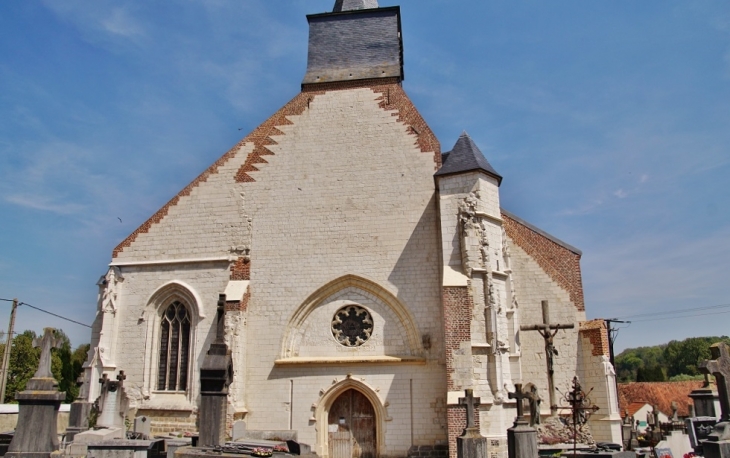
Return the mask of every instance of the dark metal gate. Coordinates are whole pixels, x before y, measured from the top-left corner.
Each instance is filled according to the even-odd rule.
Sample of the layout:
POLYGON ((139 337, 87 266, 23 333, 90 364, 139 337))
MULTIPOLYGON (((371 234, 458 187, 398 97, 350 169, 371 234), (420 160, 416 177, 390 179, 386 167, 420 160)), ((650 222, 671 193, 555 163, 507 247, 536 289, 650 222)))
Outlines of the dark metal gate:
POLYGON ((328 430, 329 458, 377 458, 375 414, 372 404, 360 391, 349 389, 340 395, 331 406, 328 417, 328 430))

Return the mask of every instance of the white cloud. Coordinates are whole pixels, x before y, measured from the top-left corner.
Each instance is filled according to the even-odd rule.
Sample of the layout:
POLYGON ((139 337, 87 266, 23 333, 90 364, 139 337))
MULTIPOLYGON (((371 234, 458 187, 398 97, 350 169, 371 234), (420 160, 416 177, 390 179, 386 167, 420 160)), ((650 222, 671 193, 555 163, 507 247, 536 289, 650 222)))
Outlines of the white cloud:
POLYGON ((627 197, 629 194, 628 192, 621 188, 620 188, 613 192, 613 195, 619 198, 619 199, 623 199, 627 197))
POLYGON ((44 5, 57 15, 61 19, 74 25, 89 42, 106 42, 110 38, 120 38, 135 41, 145 34, 145 30, 140 20, 134 17, 127 7, 118 5, 108 0, 102 0, 91 3, 79 0, 66 0, 62 1, 44 0, 44 5))
POLYGON ((101 20, 101 23, 106 31, 110 33, 127 37, 135 37, 143 34, 142 28, 138 22, 125 10, 121 8, 115 8, 111 13, 111 15, 105 19, 101 20))
POLYGON ((4 200, 9 203, 36 210, 46 211, 59 214, 72 214, 81 212, 85 207, 82 205, 75 203, 66 203, 54 201, 50 196, 36 195, 29 195, 16 194, 12 195, 4 196, 4 200))

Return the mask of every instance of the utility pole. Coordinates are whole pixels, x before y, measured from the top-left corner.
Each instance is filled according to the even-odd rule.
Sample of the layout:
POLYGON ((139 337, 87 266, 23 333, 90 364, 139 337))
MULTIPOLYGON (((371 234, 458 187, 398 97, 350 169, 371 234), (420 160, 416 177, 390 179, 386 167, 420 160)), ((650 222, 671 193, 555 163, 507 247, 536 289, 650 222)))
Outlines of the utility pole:
POLYGON ((14 329, 14 325, 18 303, 17 298, 13 299, 11 312, 5 347, 2 361, 2 365, 0 369, 1 374, 0 383, 0 404, 5 403, 5 393, 7 382, 11 349, 14 329))
POLYGON ((625 321, 619 320, 615 319, 603 319, 607 326, 607 329, 609 341, 609 356, 611 365, 615 368, 614 353, 614 344, 618 331, 618 329, 610 327, 612 323, 626 323, 630 324, 630 321, 625 321))

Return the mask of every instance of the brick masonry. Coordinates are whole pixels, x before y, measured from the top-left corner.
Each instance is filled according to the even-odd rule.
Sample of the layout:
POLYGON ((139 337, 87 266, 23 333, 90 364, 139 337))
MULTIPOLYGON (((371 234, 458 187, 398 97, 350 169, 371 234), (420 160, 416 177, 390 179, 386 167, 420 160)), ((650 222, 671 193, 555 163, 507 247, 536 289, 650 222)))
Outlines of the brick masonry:
MULTIPOLYGON (((456 438, 461 435, 466 427, 466 411, 465 407, 457 405, 452 405, 448 407, 447 415, 448 429, 448 445, 450 458, 456 458, 457 456, 456 438)), ((475 415, 475 427, 480 428, 480 416, 476 410, 475 415)))
POLYGON ((444 310, 444 319, 447 381, 447 386, 448 390, 460 389, 462 387, 455 387, 454 378, 456 367, 454 356, 458 354, 460 355, 464 353, 463 345, 466 344, 470 351, 471 337, 471 325, 473 305, 473 300, 469 291, 470 287, 444 287, 442 290, 442 298, 444 310))
POLYGON ((502 213, 505 231, 515 244, 519 246, 526 252, 558 283, 570 294, 571 301, 579 311, 585 311, 580 265, 580 255, 571 251, 502 213))
POLYGON ((582 338, 587 339, 590 343, 592 356, 602 356, 610 357, 609 338, 605 321, 598 319, 580 323, 580 334, 582 338))

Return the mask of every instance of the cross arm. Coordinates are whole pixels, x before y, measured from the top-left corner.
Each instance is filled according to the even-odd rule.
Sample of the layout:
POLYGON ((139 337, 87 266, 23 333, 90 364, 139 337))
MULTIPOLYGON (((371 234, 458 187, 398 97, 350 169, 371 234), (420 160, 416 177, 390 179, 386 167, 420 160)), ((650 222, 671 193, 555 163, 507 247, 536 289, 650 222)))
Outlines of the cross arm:
POLYGON ((571 329, 576 326, 573 324, 553 324, 549 325, 539 324, 537 325, 521 325, 519 330, 528 331, 543 331, 549 329, 571 329))

